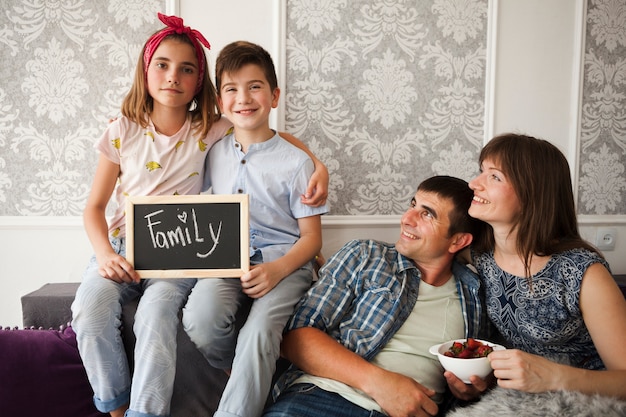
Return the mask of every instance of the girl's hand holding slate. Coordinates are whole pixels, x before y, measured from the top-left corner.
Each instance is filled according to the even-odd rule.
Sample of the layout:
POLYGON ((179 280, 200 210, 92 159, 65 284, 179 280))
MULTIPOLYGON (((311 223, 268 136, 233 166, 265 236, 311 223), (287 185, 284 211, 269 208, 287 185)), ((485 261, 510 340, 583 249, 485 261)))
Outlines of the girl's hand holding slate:
POLYGON ((98 258, 99 272, 103 277, 114 281, 118 283, 137 283, 140 281, 140 277, 131 264, 123 257, 115 253, 104 257, 104 259, 98 258))

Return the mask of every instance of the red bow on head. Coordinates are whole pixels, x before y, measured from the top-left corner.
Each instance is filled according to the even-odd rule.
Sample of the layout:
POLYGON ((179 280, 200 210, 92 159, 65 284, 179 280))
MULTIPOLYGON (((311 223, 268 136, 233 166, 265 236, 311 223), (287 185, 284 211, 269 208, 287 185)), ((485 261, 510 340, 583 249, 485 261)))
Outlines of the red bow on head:
POLYGON ((194 40, 194 38, 198 41, 208 49, 210 50, 210 44, 198 30, 192 29, 188 26, 184 26, 183 21, 180 17, 176 16, 169 16, 158 13, 158 17, 168 28, 164 29, 160 32, 168 31, 166 32, 170 33, 173 31, 178 34, 186 34, 190 39, 194 40))

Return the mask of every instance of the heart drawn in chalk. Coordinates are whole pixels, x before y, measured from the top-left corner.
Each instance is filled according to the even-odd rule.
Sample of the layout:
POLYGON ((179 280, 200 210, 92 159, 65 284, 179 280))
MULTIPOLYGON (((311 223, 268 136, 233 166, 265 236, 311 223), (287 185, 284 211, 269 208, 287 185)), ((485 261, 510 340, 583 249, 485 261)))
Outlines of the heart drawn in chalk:
POLYGON ((181 222, 186 223, 187 217, 187 213, 185 212, 182 213, 177 215, 178 218, 181 222))

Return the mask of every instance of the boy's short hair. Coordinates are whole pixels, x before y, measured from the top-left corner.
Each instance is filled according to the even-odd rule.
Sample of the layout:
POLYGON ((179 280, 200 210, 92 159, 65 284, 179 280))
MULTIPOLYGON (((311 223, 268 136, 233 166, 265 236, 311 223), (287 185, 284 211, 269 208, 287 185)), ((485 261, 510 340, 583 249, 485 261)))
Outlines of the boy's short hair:
POLYGON ((216 73, 215 77, 217 93, 219 96, 221 88, 221 79, 224 73, 232 73, 237 71, 247 64, 254 64, 259 66, 263 71, 272 91, 278 88, 277 77, 273 61, 270 54, 261 46, 247 41, 235 41, 225 46, 220 52, 216 61, 216 73))

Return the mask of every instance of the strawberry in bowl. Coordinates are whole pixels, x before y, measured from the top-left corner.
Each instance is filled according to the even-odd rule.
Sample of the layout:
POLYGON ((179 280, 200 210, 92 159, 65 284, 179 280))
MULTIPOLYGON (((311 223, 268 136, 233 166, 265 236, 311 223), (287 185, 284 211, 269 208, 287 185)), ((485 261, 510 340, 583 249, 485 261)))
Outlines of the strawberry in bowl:
POLYGON ((469 377, 475 375, 484 379, 492 370, 490 363, 487 357, 489 353, 495 350, 505 350, 503 346, 487 341, 471 338, 459 339, 450 341, 430 347, 429 352, 437 356, 444 369, 452 372, 465 383, 470 384, 469 377))

